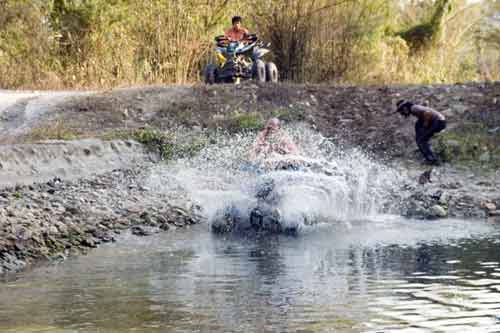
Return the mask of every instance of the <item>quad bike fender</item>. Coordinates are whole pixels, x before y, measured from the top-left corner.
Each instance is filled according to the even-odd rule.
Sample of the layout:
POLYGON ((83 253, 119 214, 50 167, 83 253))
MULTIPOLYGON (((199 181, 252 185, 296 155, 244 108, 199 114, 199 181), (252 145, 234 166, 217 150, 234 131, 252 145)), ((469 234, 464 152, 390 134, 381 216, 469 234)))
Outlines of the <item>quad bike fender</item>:
POLYGON ((264 56, 265 55, 270 52, 270 50, 263 48, 254 48, 252 54, 252 56, 254 60, 263 58, 264 56))
POLYGON ((223 56, 221 52, 216 52, 217 58, 218 63, 221 68, 226 61, 227 60, 226 57, 223 56))

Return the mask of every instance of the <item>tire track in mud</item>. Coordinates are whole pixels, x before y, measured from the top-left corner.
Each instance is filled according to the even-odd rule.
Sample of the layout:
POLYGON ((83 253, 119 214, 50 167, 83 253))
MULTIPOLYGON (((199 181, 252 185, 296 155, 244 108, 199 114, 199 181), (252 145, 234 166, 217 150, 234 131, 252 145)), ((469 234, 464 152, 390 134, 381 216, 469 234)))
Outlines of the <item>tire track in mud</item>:
POLYGON ((32 92, 24 93, 4 91, 0 91, 0 143, 15 143, 18 137, 29 132, 39 124, 50 122, 52 114, 57 111, 56 106, 64 102, 68 97, 86 95, 90 92, 32 92))

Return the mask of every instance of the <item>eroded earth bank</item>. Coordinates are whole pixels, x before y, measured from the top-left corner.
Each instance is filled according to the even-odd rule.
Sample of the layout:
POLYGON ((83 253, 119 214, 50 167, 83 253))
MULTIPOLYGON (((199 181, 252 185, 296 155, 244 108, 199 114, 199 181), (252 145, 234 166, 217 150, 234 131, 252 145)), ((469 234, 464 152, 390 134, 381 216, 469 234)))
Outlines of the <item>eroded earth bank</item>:
POLYGON ((0 274, 18 270, 40 260, 57 260, 113 240, 121 232, 129 230, 138 235, 147 235, 205 221, 203 211, 183 187, 156 186, 154 174, 179 158, 190 159, 217 142, 223 132, 226 138, 244 135, 251 138, 269 116, 278 116, 291 127, 298 126, 319 135, 343 151, 361 150, 366 157, 391 170, 398 176, 378 212, 428 219, 455 217, 490 219, 493 224, 500 214, 500 83, 431 86, 343 87, 321 85, 253 85, 142 87, 100 92, 22 92, 0 91, 0 242, 0 274), (448 117, 448 129, 433 140, 433 145, 445 163, 431 171, 430 182, 420 176, 431 169, 423 164, 414 144, 413 121, 394 115, 394 103, 403 97, 437 108, 448 117))

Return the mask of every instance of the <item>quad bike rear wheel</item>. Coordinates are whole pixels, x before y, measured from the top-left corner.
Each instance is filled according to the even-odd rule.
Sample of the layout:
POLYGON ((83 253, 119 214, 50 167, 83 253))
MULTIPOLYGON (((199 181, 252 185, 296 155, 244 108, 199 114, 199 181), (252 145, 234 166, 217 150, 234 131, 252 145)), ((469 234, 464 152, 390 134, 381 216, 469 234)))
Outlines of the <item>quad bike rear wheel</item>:
POLYGON ((258 82, 262 82, 262 83, 266 82, 266 67, 265 62, 259 59, 257 60, 256 60, 253 66, 253 78, 258 82))
POLYGON ((278 70, 276 64, 272 62, 268 62, 266 65, 266 81, 275 83, 278 82, 279 74, 278 75, 278 70))
POLYGON ((217 67, 213 64, 208 64, 205 68, 204 75, 204 79, 206 84, 210 84, 211 85, 216 83, 216 75, 217 67))

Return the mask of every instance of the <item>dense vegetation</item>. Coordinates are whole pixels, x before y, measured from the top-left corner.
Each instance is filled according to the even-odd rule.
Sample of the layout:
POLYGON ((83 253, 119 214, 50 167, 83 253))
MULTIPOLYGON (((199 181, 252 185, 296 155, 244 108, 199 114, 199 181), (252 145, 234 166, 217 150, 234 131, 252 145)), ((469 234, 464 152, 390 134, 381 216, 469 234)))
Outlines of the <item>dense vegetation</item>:
POLYGON ((213 37, 229 26, 231 15, 238 14, 244 16, 246 26, 272 44, 275 59, 284 79, 299 82, 331 82, 357 84, 407 82, 418 83, 500 79, 500 0, 469 1, 465 0, 236 0, 0 0, 0 88, 93 88, 152 83, 184 83, 197 81, 202 67, 210 59, 213 37))

